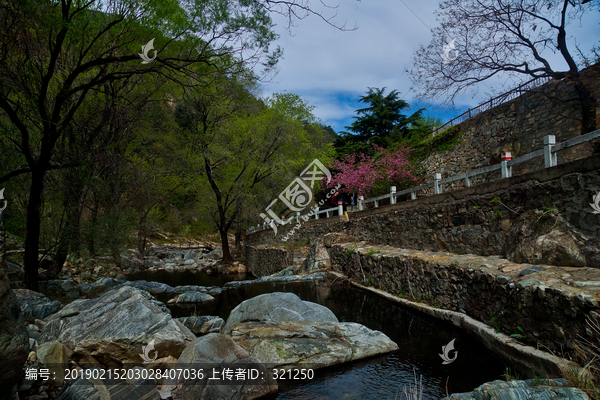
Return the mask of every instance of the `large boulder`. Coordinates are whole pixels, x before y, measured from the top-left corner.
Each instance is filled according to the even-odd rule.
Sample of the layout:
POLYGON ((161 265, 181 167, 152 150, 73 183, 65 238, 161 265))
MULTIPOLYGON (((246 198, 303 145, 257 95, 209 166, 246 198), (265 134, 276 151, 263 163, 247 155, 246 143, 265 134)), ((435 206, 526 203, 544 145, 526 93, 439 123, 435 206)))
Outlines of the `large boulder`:
POLYGON ((587 266, 600 268, 600 259, 598 249, 600 243, 597 239, 587 238, 579 232, 556 210, 541 211, 537 210, 529 210, 521 215, 512 223, 506 239, 505 246, 508 260, 519 263, 544 264, 559 266, 578 267, 587 266))
POLYGON ((277 392, 278 386, 270 371, 255 358, 237 344, 229 337, 221 334, 212 333, 195 340, 183 351, 177 362, 173 365, 172 369, 204 369, 204 379, 187 379, 165 380, 162 387, 162 392, 171 392, 173 399, 187 399, 191 400, 200 399, 253 399, 277 392), (247 371, 251 369, 256 371, 258 378, 237 380, 234 375, 231 382, 223 379, 210 380, 206 378, 214 376, 211 367, 219 369, 228 368, 232 370, 243 369, 247 371))
MULTIPOLYGON (((57 400, 131 400, 135 399, 154 400, 161 400, 161 396, 153 379, 127 380, 118 381, 105 379, 96 379, 92 378, 88 379, 79 375, 78 378, 67 382, 58 395, 57 400)), ((102 374, 102 370, 86 370, 89 376, 102 374)))
POLYGON ((15 289, 15 293, 17 297, 26 320, 32 320, 36 318, 43 319, 55 313, 60 309, 61 303, 58 301, 52 301, 51 299, 44 295, 35 291, 26 289, 15 289))
POLYGON ((298 296, 292 293, 274 292, 276 293, 263 294, 247 300, 241 303, 232 310, 222 331, 225 334, 230 333, 235 324, 253 321, 275 322, 286 321, 323 321, 338 322, 337 318, 333 312, 327 308, 318 304, 306 301, 302 301, 298 296))
POLYGON ((18 381, 23 375, 22 368, 27 358, 29 350, 29 341, 24 319, 22 315, 18 300, 10 285, 5 266, 0 263, 0 372, 0 399, 10 398, 14 388, 18 381))
POLYGON ((71 358, 85 364, 99 364, 111 367, 118 367, 125 363, 141 364, 143 358, 139 355, 144 352, 143 348, 151 343, 156 351, 149 352, 148 357, 155 355, 162 357, 169 355, 178 356, 188 343, 196 338, 191 331, 178 321, 172 318, 170 312, 163 303, 159 302, 147 291, 129 286, 123 286, 106 293, 99 298, 73 301, 58 313, 50 317, 39 342, 58 340, 72 353, 71 358))
POLYGON ((509 381, 507 382, 498 380, 486 383, 477 388, 473 392, 453 394, 442 400, 486 400, 490 399, 499 400, 530 399, 565 400, 589 400, 589 396, 579 389, 570 387, 565 387, 566 383, 563 379, 547 380, 535 380, 531 379, 523 381, 509 381))
POLYGON ((234 341, 249 352, 253 356, 270 366, 275 366, 285 368, 310 368, 315 369, 352 361, 397 350, 398 346, 383 333, 371 330, 364 326, 357 323, 350 323, 306 321, 292 321, 275 323, 263 322, 251 322, 234 325, 231 335, 234 341))

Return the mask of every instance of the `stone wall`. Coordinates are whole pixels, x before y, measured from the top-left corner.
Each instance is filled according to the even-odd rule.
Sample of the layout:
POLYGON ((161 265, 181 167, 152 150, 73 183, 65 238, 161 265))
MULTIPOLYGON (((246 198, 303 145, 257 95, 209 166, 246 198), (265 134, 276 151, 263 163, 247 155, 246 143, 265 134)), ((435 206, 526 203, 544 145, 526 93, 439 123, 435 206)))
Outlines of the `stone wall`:
POLYGON ((247 267, 247 271, 256 277, 260 277, 273 274, 292 264, 294 256, 294 252, 281 248, 272 248, 262 245, 258 246, 245 246, 245 262, 247 267))
MULTIPOLYGON (((551 168, 454 191, 349 214, 349 221, 328 222, 323 219, 305 222, 287 242, 294 242, 311 240, 333 232, 345 233, 358 239, 374 243, 418 250, 447 251, 459 254, 500 255, 523 262, 541 262, 557 265, 587 266, 600 269, 600 215, 592 213, 590 205, 593 196, 600 191, 600 157, 590 157, 551 168), (542 235, 549 235, 547 242, 567 246, 563 250, 567 252, 574 251, 569 261, 558 259, 536 259, 535 242, 542 235), (567 236, 552 236, 557 226, 567 236), (531 243, 531 248, 523 248, 522 243, 531 243)), ((257 232, 247 236, 246 241, 250 245, 279 243, 291 228, 279 227, 277 236, 270 230, 257 232)))
MULTIPOLYGON (((441 173, 443 178, 472 171, 483 167, 500 163, 501 152, 507 151, 512 153, 513 158, 541 149, 543 145, 543 137, 547 135, 555 135, 558 143, 580 135, 581 121, 580 103, 572 84, 566 81, 558 81, 552 80, 531 92, 479 114, 459 124, 460 130, 465 132, 461 138, 462 143, 443 153, 433 153, 421 165, 426 172, 426 182, 432 182, 435 171, 441 173)), ((589 156, 594 152, 593 143, 586 143, 558 153, 558 162, 562 163, 589 156)), ((600 92, 600 63, 585 70, 583 74, 585 80, 597 97, 600 92)), ((544 164, 543 158, 539 158, 512 168, 514 176, 543 168, 544 164)), ((489 180, 489 174, 474 177, 473 183, 489 180)), ((464 182, 454 182, 449 187, 463 187, 464 182)), ((600 127, 600 101, 596 115, 600 127)), ((500 175, 499 171, 492 174, 500 175)))
POLYGON ((573 276, 559 278, 568 270, 545 266, 538 271, 530 265, 519 265, 497 257, 487 258, 476 256, 457 256, 444 253, 419 253, 382 246, 371 246, 360 243, 332 244, 329 249, 332 269, 354 280, 387 292, 391 294, 445 309, 461 312, 483 322, 504 333, 522 335, 520 340, 533 344, 541 344, 558 354, 567 354, 573 350, 575 341, 580 336, 592 340, 599 340, 586 331, 586 318, 589 317, 600 323, 599 307, 600 287, 579 288, 567 285, 568 280, 589 278, 598 279, 600 272, 595 270, 592 277, 580 269, 570 269, 573 276))

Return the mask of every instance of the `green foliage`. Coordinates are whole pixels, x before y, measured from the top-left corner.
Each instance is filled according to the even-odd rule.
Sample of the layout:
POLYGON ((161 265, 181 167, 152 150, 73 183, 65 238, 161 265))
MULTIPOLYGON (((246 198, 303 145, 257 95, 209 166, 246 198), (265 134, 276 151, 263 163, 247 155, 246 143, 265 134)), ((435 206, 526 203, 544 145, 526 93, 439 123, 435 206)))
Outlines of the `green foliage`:
POLYGON ((352 247, 348 249, 346 249, 347 256, 348 258, 352 258, 356 250, 356 245, 352 245, 352 247))
POLYGON ((501 200, 497 197, 495 197, 488 202, 493 203, 501 202, 501 200))
POLYGON ((517 325, 517 329, 521 332, 519 333, 515 333, 510 335, 510 337, 518 339, 521 339, 526 338, 525 332, 524 331, 522 327, 518 326, 517 325))
POLYGON ((454 126, 432 137, 429 137, 416 143, 412 146, 414 149, 410 156, 412 162, 416 165, 424 160, 435 152, 442 153, 461 143, 460 137, 464 134, 457 126, 454 126))
POLYGON ((362 285, 366 287, 371 287, 373 286, 372 281, 372 277, 370 276, 366 278, 365 279, 365 280, 361 282, 362 285), (371 280, 368 279, 371 278, 371 280))
POLYGON ((370 249, 366 254, 367 256, 371 256, 377 254, 378 254, 381 252, 377 250, 370 249))
POLYGON ((404 288, 401 288, 397 290, 396 295, 397 296, 402 298, 406 298, 407 296, 406 292, 405 292, 404 288))
POLYGON ((473 208, 475 211, 479 210, 480 206, 476 205, 474 205, 473 208))
POLYGON ((503 373, 503 378, 507 381, 522 380, 522 375, 515 370, 509 367, 507 367, 504 374, 503 373))

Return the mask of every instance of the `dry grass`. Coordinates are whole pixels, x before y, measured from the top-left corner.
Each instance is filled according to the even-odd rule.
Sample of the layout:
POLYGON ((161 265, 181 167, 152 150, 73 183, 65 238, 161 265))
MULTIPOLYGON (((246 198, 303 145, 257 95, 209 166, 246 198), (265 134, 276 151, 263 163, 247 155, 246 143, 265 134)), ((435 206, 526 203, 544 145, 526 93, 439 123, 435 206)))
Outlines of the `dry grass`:
POLYGON ((416 375, 416 371, 414 371, 414 378, 415 382, 413 387, 410 383, 404 386, 401 395, 401 399, 403 398, 407 400, 422 400, 423 392, 422 379, 422 375, 418 380, 416 375))
POLYGON ((600 382, 600 322, 588 316, 586 321, 587 325, 588 337, 580 335, 578 340, 576 340, 575 349, 578 358, 583 361, 584 367, 581 369, 577 369, 566 367, 562 369, 562 375, 569 386, 578 388, 586 393, 592 400, 600 400, 600 388, 597 386, 600 382))

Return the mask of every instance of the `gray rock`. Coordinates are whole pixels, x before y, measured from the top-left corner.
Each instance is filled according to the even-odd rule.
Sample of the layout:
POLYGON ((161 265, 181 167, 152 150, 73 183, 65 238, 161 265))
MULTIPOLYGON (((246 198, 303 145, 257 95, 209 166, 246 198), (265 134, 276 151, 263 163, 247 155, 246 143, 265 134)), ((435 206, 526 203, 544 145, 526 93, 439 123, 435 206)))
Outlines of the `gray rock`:
POLYGON ((209 333, 219 333, 221 328, 224 324, 224 320, 217 316, 192 316, 188 317, 182 317, 177 319, 185 325, 194 335, 199 336, 209 333))
POLYGON ((176 293, 192 292, 194 291, 206 293, 211 288, 209 287, 200 286, 196 285, 185 285, 181 286, 177 286, 173 288, 173 292, 176 293))
POLYGON ((526 279, 528 280, 524 280, 517 283, 517 287, 520 289, 522 289, 535 285, 539 285, 541 282, 539 280, 535 279, 526 279))
POLYGON ((518 217, 511 225, 505 245, 506 253, 509 260, 519 263, 549 264, 549 265, 578 267, 587 265, 584 251, 586 240, 562 215, 555 211, 549 212, 544 212, 537 210, 529 210, 518 217))
POLYGON ((290 322, 249 322, 235 325, 231 331, 231 335, 235 342, 245 349, 252 355, 268 365, 289 368, 295 367, 316 369, 331 366, 397 350, 398 346, 383 333, 371 330, 362 325, 355 323, 350 323, 306 321, 292 321, 290 322))
POLYGON ((277 392, 278 386, 272 375, 260 361, 252 356, 229 337, 221 334, 212 333, 205 336, 199 337, 187 346, 172 368, 206 368, 210 365, 225 366, 234 370, 238 368, 248 369, 253 368, 259 371, 259 378, 255 380, 245 379, 239 383, 225 385, 212 382, 206 378, 202 380, 195 379, 165 380, 161 389, 166 392, 171 392, 174 398, 193 399, 255 399, 277 392))
POLYGON ((134 382, 120 381, 116 383, 107 380, 78 378, 77 379, 68 381, 58 395, 57 400, 102 400, 106 399, 115 400, 130 400, 134 399, 155 400, 162 400, 158 391, 154 380, 139 380, 134 382))
POLYGON ((208 302, 214 300, 214 297, 208 294, 200 292, 186 292, 176 296, 172 299, 167 302, 171 304, 174 303, 200 303, 200 304, 208 302))
POLYGON ((184 261, 184 264, 187 265, 193 265, 197 262, 196 261, 192 259, 188 259, 184 261))
POLYGON ((36 318, 43 319, 55 313, 60 309, 61 303, 58 301, 53 301, 43 294, 27 289, 16 289, 15 291, 23 312, 23 314, 26 320, 30 320, 36 318))
POLYGON ((221 248, 216 248, 218 249, 215 249, 206 255, 206 258, 213 259, 220 259, 223 257, 223 253, 221 248))
POLYGON ((10 396, 22 376, 23 372, 22 368, 27 358, 29 351, 29 340, 24 319, 19 306, 19 300, 11 288, 4 264, 0 263, 0 361, 0 397, 3 395, 10 396))
POLYGON ((42 342, 57 340, 73 353, 72 358, 76 360, 95 361, 103 365, 121 365, 125 363, 141 364, 142 348, 152 341, 159 357, 170 355, 177 356, 189 342, 195 338, 189 329, 173 318, 163 304, 157 301, 146 291, 129 286, 124 286, 108 292, 96 299, 78 300, 71 303, 58 313, 50 317, 40 340, 42 342))
POLYGON ((147 291, 152 294, 169 294, 173 292, 173 288, 167 284, 156 282, 148 282, 144 280, 138 280, 136 281, 126 281, 123 285, 132 286, 147 291))
POLYGON ((498 380, 486 383, 477 388, 472 392, 467 393, 453 394, 442 400, 486 400, 490 399, 499 400, 532 399, 555 400, 589 400, 589 397, 582 391, 578 389, 569 387, 564 387, 565 382, 559 378, 555 380, 545 380, 540 386, 540 382, 535 380, 515 381, 511 381, 507 382, 498 380))
POLYGON ((292 293, 288 293, 274 292, 276 293, 263 294, 247 300, 241 303, 232 310, 228 319, 222 331, 226 334, 230 332, 234 324, 252 321, 279 322, 282 321, 326 321, 338 322, 337 317, 327 308, 318 304, 300 300, 298 296, 292 293))
POLYGON ((520 272, 519 276, 523 276, 546 270, 545 269, 545 268, 538 266, 532 266, 532 267, 525 269, 520 272))

